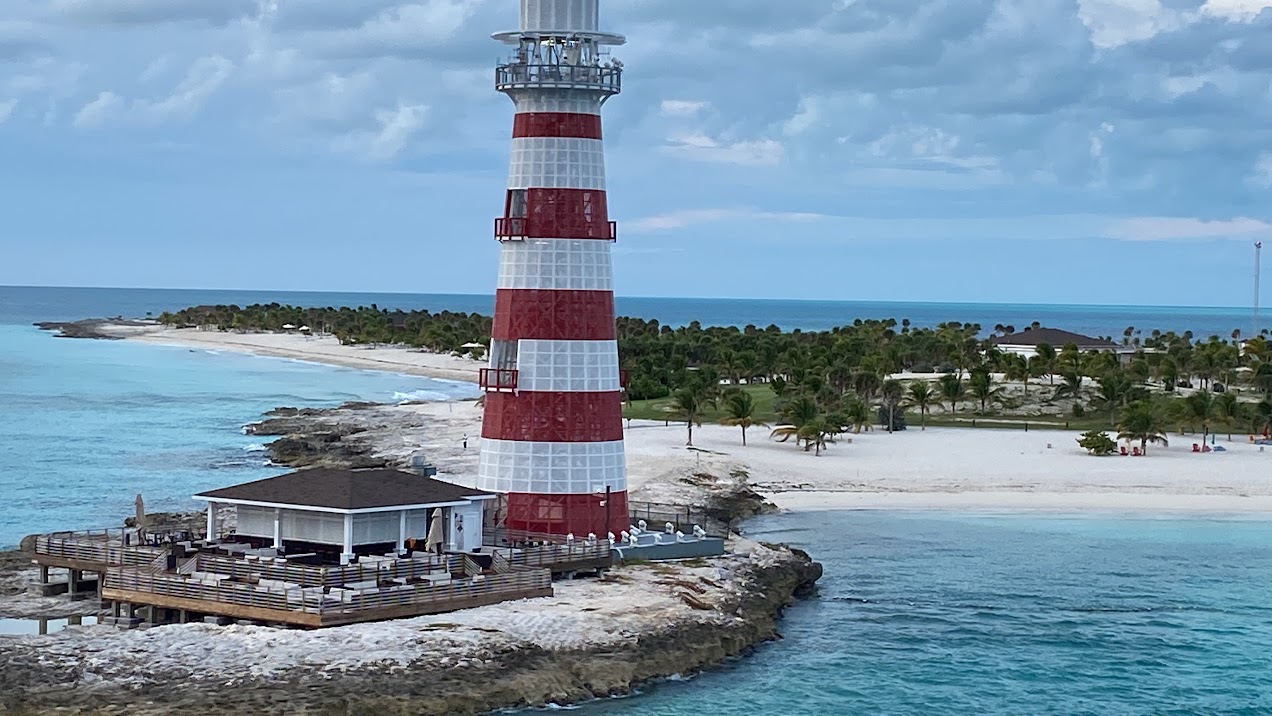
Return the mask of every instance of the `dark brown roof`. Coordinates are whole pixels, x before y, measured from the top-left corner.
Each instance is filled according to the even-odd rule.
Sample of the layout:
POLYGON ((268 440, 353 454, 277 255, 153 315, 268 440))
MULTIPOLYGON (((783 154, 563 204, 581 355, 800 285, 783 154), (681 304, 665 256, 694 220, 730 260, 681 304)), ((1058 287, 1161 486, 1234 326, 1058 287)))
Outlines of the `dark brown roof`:
POLYGON ((461 502, 466 498, 489 497, 491 493, 459 486, 414 474, 388 469, 353 470, 314 468, 202 493, 195 496, 215 500, 233 500, 346 510, 356 510, 415 505, 461 502))
POLYGON ((1057 329, 1047 328, 1027 328, 1023 331, 1002 337, 991 338, 991 344, 996 345, 1019 345, 1034 346, 1044 343, 1058 349, 1070 343, 1077 345, 1080 350, 1111 350, 1119 347, 1114 342, 1057 329))

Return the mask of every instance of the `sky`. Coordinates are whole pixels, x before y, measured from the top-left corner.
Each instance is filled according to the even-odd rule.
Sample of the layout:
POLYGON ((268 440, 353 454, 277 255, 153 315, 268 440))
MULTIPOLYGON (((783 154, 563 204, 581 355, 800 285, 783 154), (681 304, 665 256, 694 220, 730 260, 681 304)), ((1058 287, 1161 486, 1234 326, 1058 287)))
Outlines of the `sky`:
MULTIPOLYGON (((1253 300, 1253 243, 1272 235, 1272 0, 601 0, 603 29, 623 34, 624 93, 605 105, 610 217, 619 220, 615 282, 622 295, 1247 306, 1253 300)), ((514 0, 2 0, 0 37, 0 284, 490 293, 495 283, 498 246, 491 235, 506 183, 512 104, 493 89, 493 68, 508 51, 488 36, 517 26, 514 0)))

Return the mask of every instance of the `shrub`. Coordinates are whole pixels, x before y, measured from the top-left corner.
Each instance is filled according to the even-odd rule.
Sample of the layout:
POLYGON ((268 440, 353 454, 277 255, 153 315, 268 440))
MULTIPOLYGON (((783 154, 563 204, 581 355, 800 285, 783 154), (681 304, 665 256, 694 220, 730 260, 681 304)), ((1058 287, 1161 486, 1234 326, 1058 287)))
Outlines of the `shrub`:
POLYGON ((1078 444, 1083 448, 1087 450, 1089 454, 1096 456, 1106 456, 1114 453, 1117 449, 1117 443, 1102 430, 1093 430, 1083 434, 1081 438, 1077 439, 1078 444))

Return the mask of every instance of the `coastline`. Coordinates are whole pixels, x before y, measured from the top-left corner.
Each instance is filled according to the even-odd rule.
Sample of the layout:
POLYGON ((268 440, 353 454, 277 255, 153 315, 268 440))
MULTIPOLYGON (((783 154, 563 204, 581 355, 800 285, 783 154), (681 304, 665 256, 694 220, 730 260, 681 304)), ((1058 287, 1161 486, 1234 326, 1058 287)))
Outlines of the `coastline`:
POLYGON ((128 325, 105 323, 98 328, 102 333, 112 337, 143 343, 207 350, 222 350, 247 354, 304 361, 348 368, 389 372, 463 382, 476 383, 484 363, 468 358, 414 350, 396 346, 363 347, 342 345, 333 336, 306 336, 298 334, 241 333, 168 328, 155 325, 128 325))
MULTIPOLYGON (((684 425, 632 420, 625 432, 632 498, 660 502, 689 502, 701 495, 682 481, 696 472, 749 475, 752 486, 784 510, 881 509, 1083 510, 1272 513, 1272 481, 1257 477, 1272 466, 1272 455, 1242 441, 1217 440, 1229 450, 1222 454, 1193 454, 1190 447, 1201 436, 1172 434, 1170 447, 1153 446, 1149 458, 1090 457, 1076 446, 1077 431, 956 428, 911 429, 891 435, 877 431, 842 436, 820 458, 768 439, 764 428, 753 429, 748 447, 741 447, 737 429, 708 424, 694 430, 695 449, 686 449, 684 425)), ((467 358, 414 351, 399 347, 365 348, 341 345, 333 338, 283 334, 244 334, 105 323, 100 329, 113 336, 144 343, 255 354, 355 368, 474 382, 483 363, 467 358)), ((417 442, 439 459, 446 478, 462 482, 476 470, 476 451, 458 449, 464 436, 480 435, 481 411, 470 403, 402 408, 409 416, 385 414, 357 439, 365 444, 362 449, 391 463, 405 464, 410 452, 403 447, 417 442)))

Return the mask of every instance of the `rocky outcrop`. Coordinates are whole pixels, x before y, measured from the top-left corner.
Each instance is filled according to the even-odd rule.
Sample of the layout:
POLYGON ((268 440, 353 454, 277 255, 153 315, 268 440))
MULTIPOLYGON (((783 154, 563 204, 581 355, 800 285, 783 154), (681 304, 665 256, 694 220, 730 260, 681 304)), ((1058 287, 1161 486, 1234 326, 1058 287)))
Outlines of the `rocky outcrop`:
MULTIPOLYGON (((186 712, 205 714, 375 714, 413 716, 481 714, 499 709, 573 703, 628 693, 641 684, 678 674, 690 674, 745 653, 778 635, 778 618, 792 599, 811 593, 822 569, 804 553, 781 547, 756 545, 750 556, 720 558, 722 582, 676 576, 674 567, 657 583, 682 595, 695 594, 700 607, 680 609, 676 618, 646 618, 639 629, 620 640, 599 640, 594 647, 553 648, 533 643, 502 640, 474 641, 461 658, 417 658, 406 664, 367 664, 335 674, 314 665, 314 658, 271 672, 282 676, 225 677, 208 664, 204 650, 162 659, 134 673, 97 675, 104 657, 74 656, 70 663, 51 646, 22 648, 0 641, 0 714, 125 714, 141 716, 186 712)), ((278 655, 243 653, 242 659, 261 666, 278 655)), ((650 593, 648 581, 637 594, 650 593)), ((345 629, 376 629, 377 624, 345 629)), ((215 641, 215 631, 200 636, 215 641)), ((645 576, 661 568, 647 566, 645 576)))
POLYGON ((105 340, 121 340, 124 336, 106 329, 112 328, 143 327, 156 325, 151 321, 133 321, 120 318, 112 319, 87 319, 70 322, 41 322, 33 324, 40 329, 48 331, 57 331, 57 338, 71 338, 105 340))
POLYGON ((356 436, 373 437, 365 434, 374 429, 374 409, 384 407, 374 403, 352 402, 336 408, 324 409, 283 407, 270 411, 263 421, 245 426, 244 432, 250 435, 279 438, 265 445, 272 463, 295 468, 318 467, 359 468, 381 468, 389 465, 388 459, 376 455, 375 440, 357 438, 356 436))

